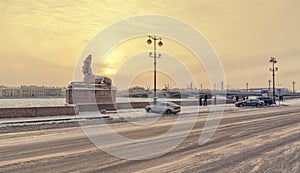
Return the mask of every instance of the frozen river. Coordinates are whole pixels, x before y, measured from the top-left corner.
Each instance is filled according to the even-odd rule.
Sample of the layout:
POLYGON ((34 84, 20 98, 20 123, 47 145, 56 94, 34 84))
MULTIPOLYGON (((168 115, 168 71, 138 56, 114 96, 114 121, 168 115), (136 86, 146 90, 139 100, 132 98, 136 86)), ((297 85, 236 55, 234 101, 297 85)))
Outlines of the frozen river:
MULTIPOLYGON (((51 106, 62 106, 66 104, 66 99, 64 98, 33 98, 35 99, 29 98, 20 98, 16 99, 0 99, 0 108, 6 108, 25 107, 32 107, 51 106)), ((152 100, 152 98, 134 98, 120 97, 116 97, 117 103, 132 102, 151 102, 152 100)), ((178 99, 170 99, 160 98, 159 101, 179 101, 196 100, 196 98, 178 99)), ((291 104, 295 103, 299 103, 299 101, 300 99, 294 99, 290 100, 286 100, 286 102, 291 104)))
MULTIPOLYGON (((66 104, 66 99, 64 98, 19 98, 17 99, 0 99, 0 108, 6 108, 25 107, 32 107, 51 106, 62 106, 66 104)), ((120 97, 116 97, 117 103, 132 102, 151 102, 152 100, 152 98, 134 98, 120 97)), ((196 100, 191 98, 192 99, 168 99, 168 101, 185 100, 196 100)), ((166 99, 158 99, 161 101, 166 101, 166 99)))
POLYGON ((29 98, 19 98, 17 99, 0 99, 0 108, 7 108, 24 107, 32 107, 49 106, 61 106, 65 105, 66 101, 66 99, 64 98, 33 98, 35 99, 29 98))

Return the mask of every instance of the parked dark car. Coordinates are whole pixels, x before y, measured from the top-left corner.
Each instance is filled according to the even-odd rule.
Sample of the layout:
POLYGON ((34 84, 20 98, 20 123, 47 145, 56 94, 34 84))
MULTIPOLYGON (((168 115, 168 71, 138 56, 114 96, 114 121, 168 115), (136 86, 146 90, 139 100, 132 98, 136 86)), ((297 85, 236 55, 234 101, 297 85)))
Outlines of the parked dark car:
POLYGON ((175 114, 181 111, 181 107, 178 105, 174 103, 170 102, 158 102, 157 104, 153 105, 147 105, 145 108, 146 111, 149 112, 163 113, 170 114, 174 113, 175 114))
POLYGON ((274 104, 273 99, 272 97, 259 97, 256 99, 263 101, 266 106, 271 106, 269 105, 274 104))
POLYGON ((253 106, 260 107, 264 105, 264 102, 257 99, 248 99, 244 101, 242 101, 235 103, 235 106, 240 107, 249 106, 253 106))

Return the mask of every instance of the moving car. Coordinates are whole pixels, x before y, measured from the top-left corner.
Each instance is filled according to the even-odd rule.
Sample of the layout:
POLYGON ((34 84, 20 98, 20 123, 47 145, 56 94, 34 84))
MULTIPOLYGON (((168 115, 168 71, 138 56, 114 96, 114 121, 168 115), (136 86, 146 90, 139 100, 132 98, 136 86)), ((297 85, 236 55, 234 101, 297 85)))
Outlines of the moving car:
POLYGON ((269 105, 274 104, 273 99, 272 97, 259 97, 256 99, 263 101, 266 106, 271 106, 269 105))
POLYGON ((253 106, 260 107, 264 105, 264 102, 257 99, 246 99, 248 100, 242 101, 235 103, 235 106, 240 107, 249 106, 253 106))
POLYGON ((174 113, 175 114, 181 111, 181 107, 178 105, 174 103, 170 102, 158 102, 157 104, 153 105, 147 105, 145 108, 146 111, 149 112, 163 113, 170 114, 174 113))

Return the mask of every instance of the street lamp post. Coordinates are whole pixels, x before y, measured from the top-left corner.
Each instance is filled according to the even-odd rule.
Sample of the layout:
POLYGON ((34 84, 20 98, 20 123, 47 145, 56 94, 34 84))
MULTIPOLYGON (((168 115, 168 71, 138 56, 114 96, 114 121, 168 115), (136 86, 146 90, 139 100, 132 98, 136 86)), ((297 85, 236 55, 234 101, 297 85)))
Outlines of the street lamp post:
POLYGON ((269 79, 268 81, 269 85, 269 93, 271 89, 271 82, 273 82, 269 79))
POLYGON ((157 57, 156 50, 156 45, 160 46, 164 45, 163 44, 160 37, 154 36, 150 36, 149 34, 147 42, 149 44, 151 44, 153 39, 154 44, 152 45, 154 45, 153 50, 153 56, 152 56, 152 52, 149 53, 149 55, 154 58, 154 88, 153 101, 155 105, 157 102, 156 87, 156 58, 158 58, 162 55, 160 53, 157 57), (156 42, 159 41, 158 43, 156 42))
POLYGON ((278 71, 278 67, 275 67, 275 65, 277 62, 276 58, 272 57, 271 57, 269 61, 271 64, 272 62, 272 68, 270 68, 271 73, 272 71, 273 83, 273 94, 274 104, 275 102, 275 72, 278 71))
POLYGON ((224 81, 221 81, 221 90, 224 90, 224 81))
POLYGON ((295 86, 296 82, 294 81, 292 82, 293 88, 293 94, 295 94, 295 86))

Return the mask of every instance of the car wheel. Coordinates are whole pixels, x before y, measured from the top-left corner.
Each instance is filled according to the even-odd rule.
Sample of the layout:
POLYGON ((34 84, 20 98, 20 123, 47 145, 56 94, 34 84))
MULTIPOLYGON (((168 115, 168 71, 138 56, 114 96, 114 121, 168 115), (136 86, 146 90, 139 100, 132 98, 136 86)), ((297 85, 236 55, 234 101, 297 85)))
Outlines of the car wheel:
POLYGON ((269 104, 268 102, 264 105, 269 106, 270 106, 270 102, 269 104))
POLYGON ((240 103, 239 107, 243 107, 245 105, 241 104, 240 103))
POLYGON ((166 114, 172 114, 172 111, 168 109, 166 112, 166 114))
POLYGON ((151 108, 149 108, 148 107, 147 112, 150 112, 151 110, 151 108))
POLYGON ((261 107, 262 105, 261 104, 257 104, 256 107, 261 107))

